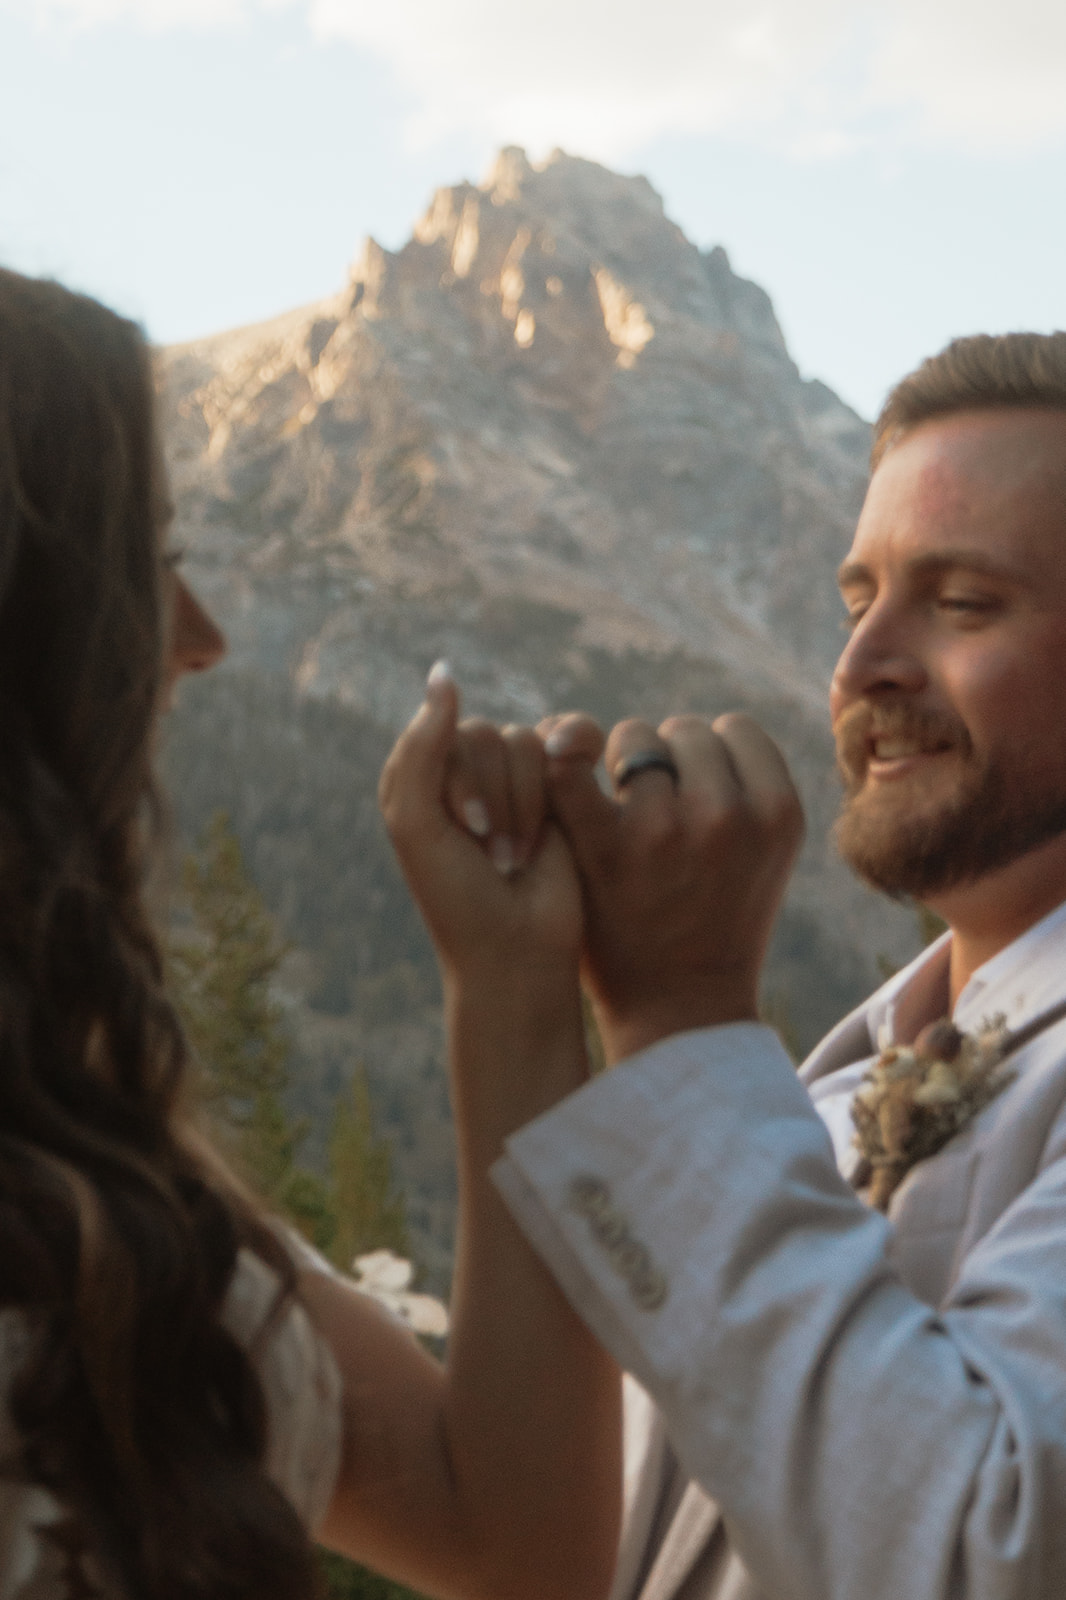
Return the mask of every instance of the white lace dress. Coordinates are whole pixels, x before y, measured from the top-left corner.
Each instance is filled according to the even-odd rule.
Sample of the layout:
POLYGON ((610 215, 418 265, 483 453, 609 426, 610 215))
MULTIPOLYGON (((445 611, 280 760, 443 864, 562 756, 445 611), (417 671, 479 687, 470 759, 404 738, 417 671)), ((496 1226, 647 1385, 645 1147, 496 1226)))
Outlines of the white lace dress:
MULTIPOLYGON (((225 1326, 253 1353, 267 1399, 269 1418, 267 1470, 312 1531, 324 1516, 330 1502, 338 1470, 341 1442, 341 1380, 331 1353, 298 1303, 290 1302, 262 1343, 256 1343, 273 1303, 278 1281, 272 1271, 250 1251, 242 1251, 224 1310, 225 1326)), ((62 1510, 49 1491, 0 1476, 0 1600, 70 1600, 62 1552, 41 1532, 62 1519, 62 1510)), ((0 1460, 12 1459, 17 1441, 6 1403, 7 1386, 25 1351, 25 1327, 18 1310, 0 1311, 0 1460)))

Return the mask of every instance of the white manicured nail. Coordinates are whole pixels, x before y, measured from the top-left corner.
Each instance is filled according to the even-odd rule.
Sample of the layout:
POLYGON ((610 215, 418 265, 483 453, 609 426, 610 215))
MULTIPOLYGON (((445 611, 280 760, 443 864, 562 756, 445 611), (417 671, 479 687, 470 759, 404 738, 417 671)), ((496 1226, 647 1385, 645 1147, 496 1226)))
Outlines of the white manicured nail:
POLYGON ((441 687, 446 684, 452 684, 456 681, 450 665, 445 659, 439 659, 431 668, 427 677, 427 686, 430 690, 441 687))
POLYGON ((491 821, 486 807, 480 799, 472 798, 463 802, 461 809, 463 817, 469 832, 479 839, 487 837, 491 830, 491 821))
POLYGON ((512 841, 508 836, 497 835, 492 839, 489 850, 490 857, 498 872, 505 877, 511 877, 516 870, 516 860, 514 846, 512 841))
POLYGON ((550 757, 562 757, 570 754, 573 746, 574 740, 572 734, 566 730, 557 730, 548 736, 544 743, 545 753, 550 757))

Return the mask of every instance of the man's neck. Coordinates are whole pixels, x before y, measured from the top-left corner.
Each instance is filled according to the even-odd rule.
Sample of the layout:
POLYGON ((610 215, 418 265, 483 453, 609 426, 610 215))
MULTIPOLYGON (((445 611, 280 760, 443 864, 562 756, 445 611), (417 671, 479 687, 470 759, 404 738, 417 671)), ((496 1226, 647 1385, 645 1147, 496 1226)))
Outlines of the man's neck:
POLYGON ((1061 834, 1007 866, 974 882, 930 898, 926 903, 947 922, 952 931, 949 977, 950 1000, 952 1007, 976 970, 1066 900, 1066 834, 1061 834))

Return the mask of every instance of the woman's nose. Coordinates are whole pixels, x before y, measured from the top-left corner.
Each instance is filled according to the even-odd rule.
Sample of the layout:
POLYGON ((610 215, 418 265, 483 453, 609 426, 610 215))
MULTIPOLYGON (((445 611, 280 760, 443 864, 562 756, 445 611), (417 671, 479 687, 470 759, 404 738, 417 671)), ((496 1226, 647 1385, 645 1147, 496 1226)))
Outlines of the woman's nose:
POLYGON ((227 646, 225 637, 216 623, 182 578, 176 575, 173 601, 170 664, 172 681, 187 673, 204 671, 215 665, 226 654, 227 646))

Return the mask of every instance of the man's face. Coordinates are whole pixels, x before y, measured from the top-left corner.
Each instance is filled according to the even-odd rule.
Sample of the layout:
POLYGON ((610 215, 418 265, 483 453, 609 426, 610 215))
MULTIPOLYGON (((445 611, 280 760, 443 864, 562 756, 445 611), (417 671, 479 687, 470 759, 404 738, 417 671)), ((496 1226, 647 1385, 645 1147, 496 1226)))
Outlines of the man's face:
POLYGON ((839 578, 853 633, 834 674, 830 705, 846 796, 838 830, 838 846, 855 869, 880 888, 926 899, 1008 865, 1066 829, 1066 411, 1005 409, 964 413, 922 424, 889 451, 873 476, 852 547, 839 578))

